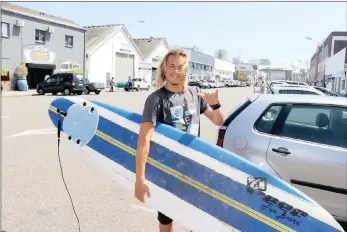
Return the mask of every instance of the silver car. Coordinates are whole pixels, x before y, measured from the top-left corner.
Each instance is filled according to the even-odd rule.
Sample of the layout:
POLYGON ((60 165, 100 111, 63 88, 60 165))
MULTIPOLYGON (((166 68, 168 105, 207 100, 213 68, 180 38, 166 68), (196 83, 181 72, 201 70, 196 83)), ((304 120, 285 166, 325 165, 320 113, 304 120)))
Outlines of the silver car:
POLYGON ((327 210, 339 221, 347 221, 347 104, 346 99, 327 96, 272 94, 266 95, 262 94, 252 96, 233 110, 227 117, 224 124, 219 130, 217 145, 222 147, 254 163, 269 173, 281 178, 302 191, 314 199, 327 210))
POLYGON ((290 86, 274 86, 269 89, 268 94, 295 94, 316 95, 320 95, 325 96, 326 94, 314 88, 307 86, 294 86, 296 87, 290 86))

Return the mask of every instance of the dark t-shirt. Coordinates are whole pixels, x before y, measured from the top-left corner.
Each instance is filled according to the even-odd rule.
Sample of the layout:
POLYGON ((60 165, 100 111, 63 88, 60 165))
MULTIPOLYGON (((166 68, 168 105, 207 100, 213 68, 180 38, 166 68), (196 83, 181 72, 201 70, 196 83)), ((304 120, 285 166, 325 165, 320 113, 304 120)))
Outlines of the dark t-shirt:
POLYGON ((157 122, 165 123, 183 131, 190 133, 195 136, 200 136, 200 114, 204 113, 207 108, 208 108, 208 104, 197 94, 201 92, 199 88, 197 87, 188 86, 188 87, 184 92, 176 93, 170 91, 164 87, 157 90, 149 95, 145 103, 142 118, 142 122, 152 122, 155 126, 157 122))

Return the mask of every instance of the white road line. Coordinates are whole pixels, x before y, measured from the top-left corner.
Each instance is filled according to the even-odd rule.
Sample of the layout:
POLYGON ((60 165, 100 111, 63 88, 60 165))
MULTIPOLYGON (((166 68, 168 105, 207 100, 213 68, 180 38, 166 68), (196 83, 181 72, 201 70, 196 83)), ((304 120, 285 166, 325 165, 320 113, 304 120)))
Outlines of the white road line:
POLYGON ((33 135, 44 135, 53 134, 57 134, 57 129, 55 128, 51 128, 47 129, 40 129, 32 130, 28 130, 18 133, 12 135, 5 138, 6 139, 8 139, 22 136, 33 135))
POLYGON ((3 119, 9 118, 9 116, 2 116, 2 120, 3 119))

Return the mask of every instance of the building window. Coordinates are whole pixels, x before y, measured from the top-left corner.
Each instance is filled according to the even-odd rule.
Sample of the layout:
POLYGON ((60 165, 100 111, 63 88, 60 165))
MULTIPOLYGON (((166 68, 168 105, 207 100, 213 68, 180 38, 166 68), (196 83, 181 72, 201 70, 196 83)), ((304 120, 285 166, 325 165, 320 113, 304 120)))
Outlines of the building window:
POLYGON ((342 90, 345 90, 346 80, 342 80, 342 90))
POLYGON ((73 47, 73 36, 65 35, 65 46, 68 47, 73 47))
POLYGON ((4 37, 8 37, 6 38, 10 37, 10 25, 11 24, 2 22, 1 25, 1 36, 4 37))
POLYGON ((37 29, 35 31, 35 41, 41 43, 45 43, 45 33, 46 35, 45 31, 37 29))

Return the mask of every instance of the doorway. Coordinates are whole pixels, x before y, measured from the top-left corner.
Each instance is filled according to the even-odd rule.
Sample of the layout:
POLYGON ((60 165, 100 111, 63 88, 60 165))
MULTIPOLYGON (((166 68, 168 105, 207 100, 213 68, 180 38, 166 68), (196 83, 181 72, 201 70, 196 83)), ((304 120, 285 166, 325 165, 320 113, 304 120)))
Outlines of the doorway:
POLYGON ((37 85, 45 80, 45 76, 50 76, 53 74, 55 67, 55 65, 50 65, 44 64, 46 65, 40 64, 35 64, 27 63, 28 71, 27 80, 29 88, 30 89, 36 89, 37 85))
POLYGON ((157 68, 153 67, 152 67, 152 75, 151 80, 152 82, 156 80, 157 72, 157 68))

